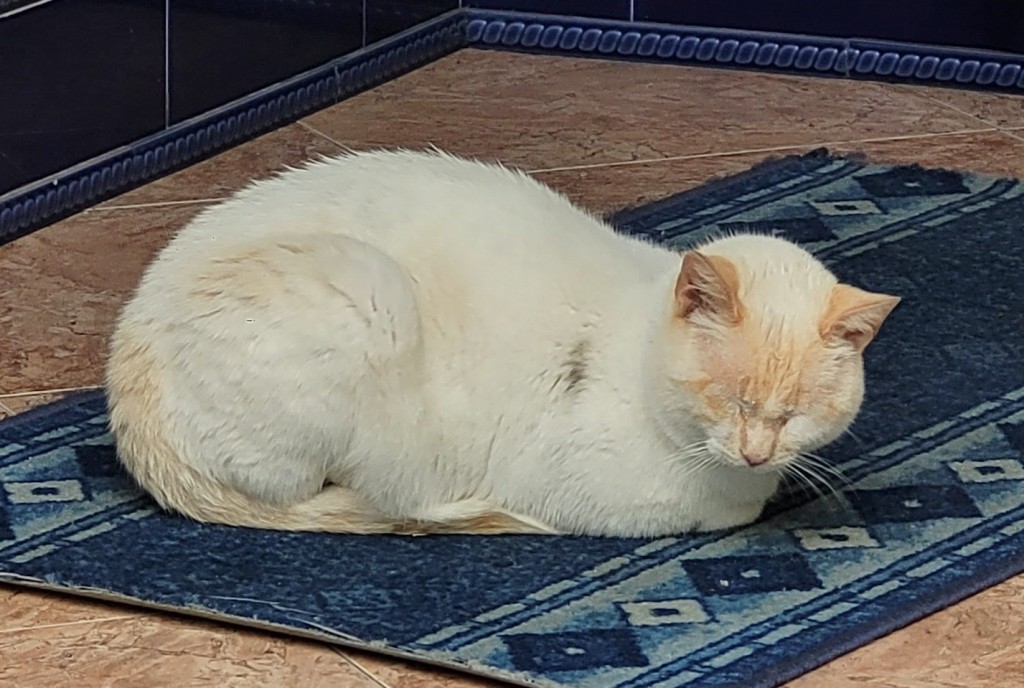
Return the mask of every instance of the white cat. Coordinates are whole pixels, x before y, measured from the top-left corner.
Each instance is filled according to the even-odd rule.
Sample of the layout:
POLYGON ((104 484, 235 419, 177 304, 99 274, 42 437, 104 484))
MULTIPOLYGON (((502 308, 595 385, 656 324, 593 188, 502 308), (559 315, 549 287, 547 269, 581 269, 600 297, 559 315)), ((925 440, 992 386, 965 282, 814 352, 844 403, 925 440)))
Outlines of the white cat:
POLYGON ((268 528, 359 533, 518 532, 653 536, 737 526, 756 519, 788 466, 845 431, 863 398, 862 352, 899 299, 842 285, 806 251, 774 237, 733 235, 681 255, 618 233, 523 173, 439 154, 376 152, 338 156, 254 185, 191 221, 150 266, 114 334, 107 379, 113 429, 123 464, 162 506, 202 521, 268 528))

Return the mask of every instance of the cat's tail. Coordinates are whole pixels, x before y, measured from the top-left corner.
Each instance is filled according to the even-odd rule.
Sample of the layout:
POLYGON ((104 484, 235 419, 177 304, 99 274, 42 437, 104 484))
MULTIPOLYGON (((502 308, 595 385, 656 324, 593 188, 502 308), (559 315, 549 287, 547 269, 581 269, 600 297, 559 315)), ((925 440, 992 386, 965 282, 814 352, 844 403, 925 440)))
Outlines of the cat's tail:
POLYGON ((111 348, 107 374, 107 388, 111 428, 116 440, 119 460, 133 477, 163 508, 202 522, 266 529, 297 531, 319 531, 355 534, 388 534, 467 533, 482 534, 555 532, 540 523, 473 500, 458 503, 414 519, 388 519, 351 489, 330 485, 310 499, 292 504, 275 504, 254 498, 216 480, 182 460, 167 436, 161 401, 162 392, 148 347, 116 332, 111 348))

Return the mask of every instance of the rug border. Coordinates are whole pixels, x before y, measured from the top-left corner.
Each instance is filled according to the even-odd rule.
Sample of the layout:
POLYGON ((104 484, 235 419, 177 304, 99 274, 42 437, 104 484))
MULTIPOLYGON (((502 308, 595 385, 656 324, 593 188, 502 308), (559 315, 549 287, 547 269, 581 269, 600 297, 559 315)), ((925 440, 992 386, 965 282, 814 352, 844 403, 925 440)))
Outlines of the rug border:
MULTIPOLYGON (((61 411, 66 407, 76 406, 84 402, 90 401, 96 398, 105 398, 105 394, 102 388, 97 389, 77 390, 69 393, 56 400, 42 404, 14 414, 0 420, 0 429, 8 427, 15 427, 21 424, 31 422, 40 416, 45 416, 61 411)), ((39 394, 47 394, 45 390, 39 394)), ((4 397, 0 397, 1 403, 4 397)))

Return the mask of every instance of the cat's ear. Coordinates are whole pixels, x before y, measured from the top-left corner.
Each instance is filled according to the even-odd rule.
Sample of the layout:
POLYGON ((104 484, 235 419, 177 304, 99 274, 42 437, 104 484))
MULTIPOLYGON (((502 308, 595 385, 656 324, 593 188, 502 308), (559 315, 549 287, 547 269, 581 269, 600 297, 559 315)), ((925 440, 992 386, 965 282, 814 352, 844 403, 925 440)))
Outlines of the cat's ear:
POLYGON ((868 292, 846 284, 837 284, 832 290, 828 306, 820 326, 821 337, 827 341, 839 339, 850 342, 858 351, 863 351, 876 335, 885 320, 900 301, 900 297, 868 292))
POLYGON ((735 266, 727 259, 719 256, 705 255, 696 251, 689 251, 683 255, 682 265, 675 286, 675 297, 676 311, 679 316, 685 318, 699 312, 716 320, 731 324, 738 323, 742 318, 743 313, 738 294, 739 288, 739 279, 735 266))

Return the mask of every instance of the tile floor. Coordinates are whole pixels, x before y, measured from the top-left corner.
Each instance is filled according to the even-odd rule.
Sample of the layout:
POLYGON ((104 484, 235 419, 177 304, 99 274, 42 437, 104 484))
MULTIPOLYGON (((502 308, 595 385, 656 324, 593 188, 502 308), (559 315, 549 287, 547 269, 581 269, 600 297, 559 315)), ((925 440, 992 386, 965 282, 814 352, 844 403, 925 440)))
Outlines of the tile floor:
MULTIPOLYGON (((521 166, 588 207, 602 212, 655 199, 746 168, 769 155, 795 153, 826 145, 837 151, 863 153, 876 160, 960 168, 998 175, 1024 176, 1024 100, 1012 97, 908 86, 475 51, 464 51, 210 160, 135 190, 0 249, 0 417, 56 399, 66 391, 101 384, 105 341, 117 313, 153 253, 199 210, 248 182, 319 154, 351 148, 437 145, 450 151, 521 166)), ((144 610, 0 586, 0 686, 342 686, 346 688, 479 688, 497 684, 371 655, 340 651, 317 643, 144 610)), ((874 686, 900 688, 932 686, 981 688, 1020 685, 1024 671, 1024 577, 1018 577, 847 655, 789 684, 791 688, 874 686)))

